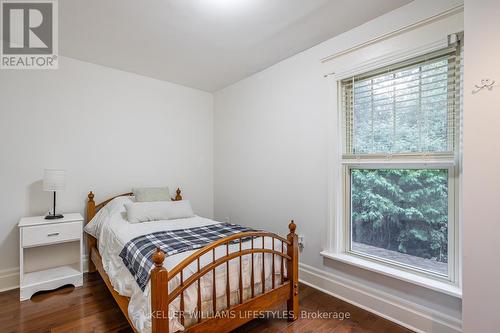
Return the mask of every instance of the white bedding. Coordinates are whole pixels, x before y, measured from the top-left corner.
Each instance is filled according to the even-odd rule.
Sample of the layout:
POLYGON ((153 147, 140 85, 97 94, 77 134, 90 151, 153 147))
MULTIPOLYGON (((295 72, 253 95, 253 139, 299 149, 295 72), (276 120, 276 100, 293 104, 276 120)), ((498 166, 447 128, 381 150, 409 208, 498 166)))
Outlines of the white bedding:
MULTIPOLYGON (((113 200, 96 214, 93 220, 84 229, 98 238, 98 246, 104 268, 115 290, 121 295, 131 297, 128 310, 130 320, 139 333, 151 333, 150 284, 142 291, 122 261, 119 254, 127 242, 136 237, 158 231, 182 229, 202 226, 219 223, 215 221, 197 216, 183 219, 137 223, 129 223, 126 219, 126 211, 124 205, 134 201, 129 197, 120 197, 113 200)), ((221 265, 216 271, 217 310, 226 309, 226 265, 221 265)), ((202 312, 208 312, 212 310, 212 272, 201 278, 202 302, 202 312)), ((229 267, 230 275, 231 304, 237 304, 239 300, 239 259, 231 261, 229 267)), ((243 283, 244 291, 243 299, 251 297, 250 281, 251 267, 251 255, 242 258, 243 283)), ((188 288, 184 294, 185 311, 194 313, 197 309, 197 283, 188 288)), ((261 275, 262 259, 261 255, 254 255, 254 270, 255 294, 261 293, 261 275)), ((167 257, 163 266, 169 271, 185 258, 195 251, 190 251, 167 257)), ((271 288, 272 255, 265 255, 266 291, 271 288)), ((275 261, 275 276, 276 286, 281 282, 280 274, 281 260, 277 255, 275 261)), ((177 319, 170 319, 170 333, 185 329, 177 319)), ((212 253, 202 256, 200 263, 202 267, 212 261, 212 253)), ((184 280, 197 270, 194 264, 184 270, 184 280)), ((226 249, 225 246, 216 249, 216 259, 226 254, 226 249)), ((179 283, 179 276, 169 282, 169 290, 173 290, 179 283)), ((179 310, 179 298, 170 305, 170 312, 179 310)), ((254 247, 262 247, 261 239, 254 239, 254 247)), ((265 248, 272 248, 271 239, 265 239, 265 248)), ((230 251, 239 251, 239 244, 230 245, 230 251)), ((250 240, 242 244, 243 249, 250 248, 250 240)), ((196 321, 185 318, 186 326, 196 321)), ((281 243, 276 240, 275 249, 281 249, 281 243)))

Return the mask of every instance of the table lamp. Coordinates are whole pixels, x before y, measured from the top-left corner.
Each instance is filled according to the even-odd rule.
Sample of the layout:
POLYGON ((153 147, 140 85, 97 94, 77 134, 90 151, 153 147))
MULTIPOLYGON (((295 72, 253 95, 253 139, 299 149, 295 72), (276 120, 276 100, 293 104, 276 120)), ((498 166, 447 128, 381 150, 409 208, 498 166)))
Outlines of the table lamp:
POLYGON ((48 214, 45 218, 50 220, 63 218, 63 214, 56 214, 56 192, 61 191, 65 189, 65 170, 53 169, 44 169, 43 188, 44 191, 53 191, 53 212, 48 214))

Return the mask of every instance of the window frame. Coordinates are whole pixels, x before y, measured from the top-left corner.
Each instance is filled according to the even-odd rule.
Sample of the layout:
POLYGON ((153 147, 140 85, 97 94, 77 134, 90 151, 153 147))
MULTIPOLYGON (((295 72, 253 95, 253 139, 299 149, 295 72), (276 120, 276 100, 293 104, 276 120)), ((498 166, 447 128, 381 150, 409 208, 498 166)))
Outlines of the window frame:
POLYGON ((458 280, 456 273, 455 265, 457 253, 455 252, 458 234, 456 231, 458 219, 458 213, 457 200, 459 195, 458 190, 456 172, 456 168, 454 164, 439 162, 430 163, 426 162, 387 162, 378 161, 380 162, 360 163, 344 163, 342 167, 343 203, 343 220, 344 252, 349 255, 373 262, 381 263, 406 272, 412 273, 440 281, 456 284, 458 280), (352 250, 352 227, 351 204, 351 169, 370 169, 374 170, 389 169, 444 169, 448 170, 448 261, 448 270, 446 276, 392 260, 363 253, 352 250))
MULTIPOLYGON (((445 38, 418 47, 391 52, 367 62, 356 64, 337 72, 326 75, 334 92, 332 96, 331 104, 336 112, 331 112, 330 125, 330 141, 328 157, 329 170, 328 175, 328 217, 326 239, 326 245, 321 256, 372 271, 450 295, 461 298, 462 272, 461 247, 462 213, 460 207, 462 198, 460 190, 462 170, 462 158, 460 130, 455 131, 455 137, 457 145, 454 156, 450 159, 449 155, 437 153, 430 154, 423 160, 414 154, 395 154, 398 156, 376 156, 362 160, 354 158, 350 159, 343 159, 344 147, 344 122, 345 111, 342 106, 342 95, 341 82, 354 75, 362 74, 386 66, 400 62, 443 49, 449 46, 449 38, 445 38), (389 167, 398 168, 405 168, 421 166, 429 168, 448 168, 449 181, 448 270, 448 278, 431 274, 421 274, 421 272, 398 265, 389 264, 378 258, 374 260, 350 251, 349 236, 346 231, 350 231, 350 214, 345 200, 348 187, 346 183, 347 168, 359 166, 364 168, 375 165, 383 161, 389 167)), ((458 104, 461 120, 461 99, 458 104)), ((459 92, 462 97, 463 85, 459 92)), ((461 61, 460 67, 464 66, 461 61)))

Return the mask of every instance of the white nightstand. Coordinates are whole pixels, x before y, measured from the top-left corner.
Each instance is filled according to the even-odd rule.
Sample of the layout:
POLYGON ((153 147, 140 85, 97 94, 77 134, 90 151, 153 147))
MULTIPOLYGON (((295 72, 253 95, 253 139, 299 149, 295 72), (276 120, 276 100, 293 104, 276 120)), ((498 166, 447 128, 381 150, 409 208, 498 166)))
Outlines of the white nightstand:
POLYGON ((51 290, 70 283, 76 287, 83 285, 83 276, 82 257, 83 217, 77 213, 65 214, 63 218, 56 220, 46 220, 43 216, 22 218, 18 224, 20 235, 20 300, 27 300, 36 292, 44 290, 51 290))

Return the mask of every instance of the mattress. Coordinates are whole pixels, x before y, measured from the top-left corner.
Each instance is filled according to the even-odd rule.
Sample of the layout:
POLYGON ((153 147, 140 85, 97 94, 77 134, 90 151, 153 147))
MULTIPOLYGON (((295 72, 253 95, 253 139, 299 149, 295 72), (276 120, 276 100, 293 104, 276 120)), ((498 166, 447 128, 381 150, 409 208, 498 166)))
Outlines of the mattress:
MULTIPOLYGON (((126 243, 135 237, 159 231, 185 229, 215 224, 220 222, 198 216, 182 219, 136 223, 129 223, 126 218, 126 211, 124 205, 133 201, 132 197, 119 197, 114 199, 98 212, 91 222, 84 229, 98 239, 98 247, 102 260, 103 267, 107 274, 113 287, 119 294, 130 298, 128 310, 129 317, 136 330, 141 333, 151 333, 151 297, 150 282, 143 292, 125 265, 119 255, 126 243)), ((189 287, 184 291, 185 318, 184 327, 176 317, 169 320, 170 332, 180 331, 197 321, 196 316, 190 318, 189 314, 197 314, 197 282, 189 287)), ((202 301, 201 312, 202 316, 207 316, 212 310, 213 275, 211 271, 201 278, 201 289, 202 301)), ((215 271, 216 296, 217 310, 227 309, 226 298, 226 265, 220 265, 215 271)), ((281 280, 281 257, 275 255, 275 262, 276 272, 272 273, 272 255, 266 253, 264 257, 265 285, 267 290, 271 289, 271 281, 273 274, 277 286, 281 280)), ((239 300, 239 258, 229 261, 230 293, 231 305, 238 304, 239 300)), ((242 266, 243 300, 251 297, 250 275, 251 271, 251 255, 242 256, 242 266)), ((255 296, 262 292, 261 276, 262 260, 262 254, 254 254, 254 284, 255 296)), ((164 262, 164 266, 167 270, 171 270, 184 259, 196 251, 189 251, 167 257, 164 262)), ((196 262, 183 269, 184 280, 197 271, 196 262)), ((212 262, 212 251, 200 258, 201 267, 212 262)), ((179 311, 179 297, 170 304, 169 313, 179 311)), ((169 291, 173 290, 179 283, 180 277, 176 276, 169 283, 169 291)), ((225 245, 216 249, 216 259, 226 254, 226 249, 225 245)), ((272 239, 266 238, 264 242, 264 248, 272 248, 272 239)), ((254 248, 262 247, 262 239, 258 238, 254 240, 254 248)), ((231 252, 238 251, 240 244, 231 244, 229 250, 231 252)), ((242 244, 242 249, 251 248, 251 242, 247 241, 242 244)), ((275 240, 275 249, 282 249, 280 240, 275 240)))

